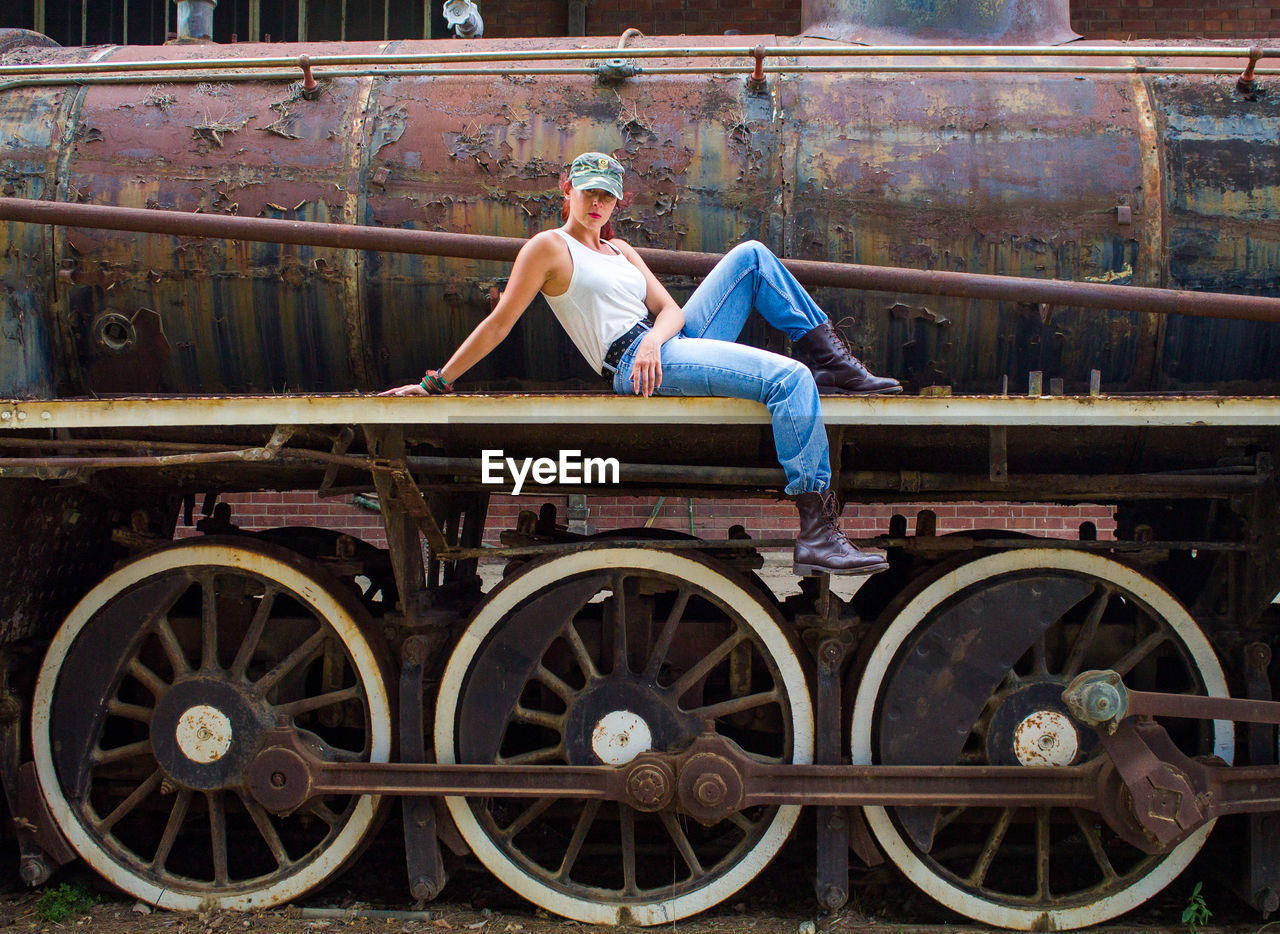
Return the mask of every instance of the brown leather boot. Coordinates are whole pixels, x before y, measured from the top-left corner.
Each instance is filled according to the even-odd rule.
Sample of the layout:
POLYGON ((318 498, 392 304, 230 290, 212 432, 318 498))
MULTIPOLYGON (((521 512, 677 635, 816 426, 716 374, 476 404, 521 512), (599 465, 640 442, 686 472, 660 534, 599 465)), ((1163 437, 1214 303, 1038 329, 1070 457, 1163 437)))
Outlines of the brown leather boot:
POLYGON ((820 573, 865 575, 887 570, 890 564, 880 555, 860 551, 848 540, 839 524, 839 510, 834 492, 803 492, 796 500, 800 521, 800 531, 794 547, 793 570, 797 576, 807 576, 820 573))
POLYGON ((853 355, 830 321, 826 321, 798 339, 793 344, 795 358, 809 367, 812 372, 820 394, 888 394, 900 392, 902 388, 898 380, 872 375, 858 358, 853 355))

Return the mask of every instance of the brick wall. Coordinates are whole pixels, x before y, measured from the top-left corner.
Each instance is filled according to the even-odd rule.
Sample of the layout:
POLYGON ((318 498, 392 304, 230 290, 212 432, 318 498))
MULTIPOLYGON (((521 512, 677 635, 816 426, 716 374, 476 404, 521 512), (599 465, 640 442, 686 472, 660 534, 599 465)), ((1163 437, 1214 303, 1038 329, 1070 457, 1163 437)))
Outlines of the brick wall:
POLYGON ((1274 0, 1115 0, 1074 0, 1071 7, 1073 28, 1087 38, 1104 39, 1159 38, 1187 38, 1280 37, 1280 2, 1274 0))
MULTIPOLYGON (((1072 27, 1087 39, 1280 37, 1280 1, 1270 0, 1072 0, 1072 27)), ((797 35, 800 28, 800 0, 756 0, 751 4, 733 0, 594 0, 586 6, 586 34, 594 36, 620 35, 625 28, 634 27, 649 35, 719 35, 732 28, 747 34, 797 35)), ((518 4, 481 4, 486 18, 486 38, 563 36, 567 30, 567 5, 565 0, 526 0, 518 4)))
MULTIPOLYGON (((586 6, 586 34, 593 36, 620 35, 626 28, 637 28, 647 35, 720 35, 731 28, 746 34, 795 35, 800 29, 800 0, 754 0, 750 3, 732 0, 592 0, 586 6)), ((540 37, 564 36, 568 27, 566 0, 529 0, 516 4, 487 4, 482 0, 481 9, 485 19, 485 38, 540 37)))
MULTIPOLYGON (((1001 529, 1048 537, 1076 538, 1081 522, 1090 521, 1096 524, 1100 538, 1112 538, 1115 528, 1110 507, 1095 505, 1060 506, 1048 505, 951 503, 943 504, 853 505, 845 509, 843 526, 853 537, 869 537, 887 533, 890 517, 897 512, 908 519, 908 534, 914 534, 917 511, 928 507, 937 514, 937 534, 981 529, 1001 529)), ((311 493, 246 493, 223 498, 232 508, 232 523, 254 531, 281 526, 318 526, 342 531, 379 546, 386 546, 379 514, 351 503, 351 497, 319 498, 311 493)), ((731 526, 740 524, 755 538, 792 537, 796 528, 795 508, 791 503, 760 499, 702 500, 692 500, 692 532, 697 535, 723 539, 731 526)), ((589 499, 589 529, 595 531, 644 526, 659 503, 656 497, 603 497, 589 499)), ((556 505, 560 523, 567 522, 567 496, 493 496, 485 538, 487 544, 497 544, 500 531, 514 527, 520 510, 537 511, 545 501, 556 505)), ((667 498, 659 507, 652 526, 690 533, 690 501, 686 498, 667 498)), ((193 533, 180 527, 179 536, 193 533)))

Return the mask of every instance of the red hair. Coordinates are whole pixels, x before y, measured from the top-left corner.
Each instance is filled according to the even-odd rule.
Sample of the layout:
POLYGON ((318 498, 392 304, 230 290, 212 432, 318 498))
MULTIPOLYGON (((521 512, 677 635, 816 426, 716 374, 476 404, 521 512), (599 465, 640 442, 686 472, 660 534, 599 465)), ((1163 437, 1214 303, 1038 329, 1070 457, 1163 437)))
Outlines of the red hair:
MULTIPOLYGON (((571 188, 567 174, 562 174, 560 178, 560 186, 565 198, 562 204, 562 220, 567 221, 569 217, 569 203, 568 199, 571 188)), ((600 236, 602 240, 612 240, 615 236, 611 222, 608 222, 602 227, 600 236)), ((619 199, 616 206, 620 207, 624 205, 624 199, 619 199)))

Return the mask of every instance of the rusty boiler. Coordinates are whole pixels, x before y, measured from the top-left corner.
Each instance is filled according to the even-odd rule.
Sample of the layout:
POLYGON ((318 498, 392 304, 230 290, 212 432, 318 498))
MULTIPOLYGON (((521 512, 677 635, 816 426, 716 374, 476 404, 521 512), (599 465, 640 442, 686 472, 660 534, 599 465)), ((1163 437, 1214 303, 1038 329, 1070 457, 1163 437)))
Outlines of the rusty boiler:
MULTIPOLYGON (((791 258, 1268 295, 1280 284, 1280 95, 1265 72, 1238 82, 1247 59, 1238 48, 1138 59, 1124 43, 1087 43, 1099 53, 1075 56, 1065 0, 953 3, 926 16, 904 0, 808 0, 801 35, 437 41, 336 44, 61 48, 16 29, 5 36, 0 92, 0 185, 12 197, 523 237, 559 223, 561 168, 580 150, 611 150, 627 165, 631 200, 615 227, 633 245, 716 252, 753 237, 791 258), (313 58, 318 87, 304 90, 297 55, 313 58), (767 47, 762 80, 751 78, 749 49, 767 47), (574 57, 584 46, 609 56, 574 57), (869 43, 877 54, 846 54, 869 43)), ((0 396, 41 397, 140 392, 200 393, 369 390, 403 381, 442 361, 487 311, 510 266, 500 263, 246 242, 9 224, 0 229, 0 396)), ((1096 368, 1104 391, 1275 392, 1280 386, 1280 335, 1263 323, 826 289, 817 298, 872 367, 918 386, 946 385, 961 393, 1025 387, 1029 370, 1083 392, 1096 368)), ((538 300, 502 347, 466 378, 472 389, 603 389, 538 300)), ((785 340, 759 324, 751 339, 781 350, 785 340)), ((669 282, 678 298, 696 283, 678 277, 669 282)))

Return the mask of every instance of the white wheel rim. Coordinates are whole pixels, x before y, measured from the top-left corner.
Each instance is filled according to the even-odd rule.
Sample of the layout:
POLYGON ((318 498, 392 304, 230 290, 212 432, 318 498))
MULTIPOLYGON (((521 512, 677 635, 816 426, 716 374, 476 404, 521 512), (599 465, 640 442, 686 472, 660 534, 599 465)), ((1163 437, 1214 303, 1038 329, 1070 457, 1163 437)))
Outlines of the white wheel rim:
MULTIPOLYGON (((454 763, 457 704, 471 662, 494 627, 523 600, 547 586, 574 574, 613 568, 640 568, 669 574, 695 584, 734 607, 766 646, 790 692, 794 763, 811 763, 814 739, 813 717, 804 674, 788 640, 755 595, 705 564, 674 553, 633 548, 587 550, 542 563, 503 583, 465 630, 448 663, 439 690, 434 737, 437 760, 442 763, 454 763)), ((575 897, 547 886, 516 863, 492 842, 463 797, 452 796, 444 798, 458 829, 479 860, 506 885, 538 906, 578 921, 595 924, 631 923, 649 925, 672 922, 699 912, 727 898, 756 876, 782 847, 800 814, 799 805, 780 806, 759 842, 729 870, 697 890, 670 899, 645 902, 612 903, 575 897)))
MULTIPOLYGON (((1117 561, 1084 552, 1035 548, 1007 551, 962 564, 928 585, 904 606, 873 650, 857 692, 852 718, 851 753, 853 764, 872 763, 871 741, 877 697, 887 669, 902 645, 928 613, 948 597, 976 583, 1012 572, 1041 569, 1080 572, 1113 582, 1138 598, 1174 630, 1193 658, 1209 696, 1228 696, 1225 676, 1207 639, 1182 605, 1160 585, 1117 561)), ((1208 822, 1176 847, 1151 871, 1123 889, 1085 905, 1071 905, 1049 910, 1021 908, 990 901, 954 885, 931 869, 910 847, 884 807, 865 807, 864 812, 875 837, 890 858, 916 886, 942 904, 977 921, 1000 927, 1022 930, 1067 930, 1100 923, 1142 904, 1172 881, 1200 851, 1215 822, 1208 822)), ((1231 763, 1235 749, 1230 721, 1214 721, 1214 754, 1231 763)))
POLYGON ((33 755, 42 792, 61 831, 82 858, 113 885, 150 904, 173 910, 205 910, 211 907, 240 910, 270 907, 290 900, 324 881, 351 856, 374 820, 380 797, 362 795, 335 840, 298 871, 260 889, 219 896, 207 893, 193 894, 155 885, 122 865, 86 830, 62 793, 52 756, 50 717, 60 663, 85 625, 111 598, 152 575, 197 565, 243 570, 281 583, 312 608, 331 626, 341 639, 361 679, 370 716, 370 762, 386 762, 390 755, 391 708, 378 663, 357 623, 344 606, 318 582, 294 566, 270 555, 272 548, 249 544, 228 545, 202 542, 166 548, 126 565, 100 582, 73 609, 53 639, 42 664, 33 699, 32 728, 33 755))

